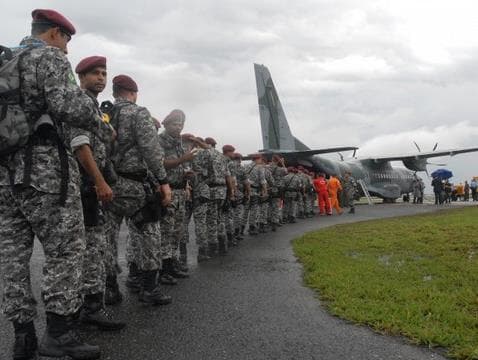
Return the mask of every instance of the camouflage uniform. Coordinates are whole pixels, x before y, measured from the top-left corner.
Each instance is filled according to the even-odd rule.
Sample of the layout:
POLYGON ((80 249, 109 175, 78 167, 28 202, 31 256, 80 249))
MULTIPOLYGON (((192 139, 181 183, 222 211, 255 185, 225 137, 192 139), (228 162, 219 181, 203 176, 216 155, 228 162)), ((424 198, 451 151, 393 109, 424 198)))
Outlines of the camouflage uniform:
POLYGON ((247 220, 244 215, 245 209, 244 200, 245 202, 245 186, 244 184, 248 181, 248 177, 244 169, 244 167, 239 161, 235 161, 236 183, 236 190, 235 194, 236 204, 237 204, 234 210, 234 233, 237 235, 241 233, 243 228, 246 224, 247 220))
POLYGON ((210 201, 208 207, 207 217, 208 227, 208 244, 218 245, 220 241, 225 241, 226 237, 225 220, 224 205, 227 195, 226 177, 231 175, 230 174, 227 164, 227 160, 225 156, 214 148, 209 149, 211 157, 211 165, 209 169, 209 174, 208 183, 210 190, 210 201))
POLYGON ((305 193, 305 202, 304 206, 305 216, 308 217, 313 216, 314 212, 313 213, 313 208, 316 196, 313 184, 313 181, 311 176, 307 174, 305 174, 305 179, 304 177, 305 185, 304 189, 305 193))
POLYGON ((294 221, 297 216, 297 207, 298 199, 301 195, 302 183, 300 177, 295 173, 288 173, 284 179, 284 207, 283 212, 284 220, 289 221, 294 221))
POLYGON ((268 190, 266 196, 260 198, 260 221, 259 219, 260 226, 263 230, 267 226, 269 218, 269 210, 271 199, 271 190, 275 187, 274 180, 271 169, 269 165, 262 165, 263 168, 268 190))
POLYGON ((356 179, 349 175, 348 179, 344 178, 342 185, 347 202, 349 208, 350 206, 351 210, 354 209, 355 194, 357 190, 357 184, 355 180, 356 179))
MULTIPOLYGON (((11 170, 11 179, 16 191, 12 191, 9 173, 6 167, 0 166, 0 254, 1 272, 3 279, 3 310, 9 320, 24 323, 31 321, 36 314, 36 303, 31 289, 30 276, 30 261, 32 254, 35 234, 43 246, 45 261, 43 269, 42 295, 46 311, 60 315, 70 315, 76 312, 80 306, 81 277, 82 257, 85 249, 83 219, 79 188, 79 172, 77 163, 68 150, 67 159, 69 167, 66 202, 60 207, 61 169, 58 146, 50 140, 38 139, 32 150, 32 162, 30 180, 24 178, 25 160, 25 148, 21 149, 4 164, 11 170)), ((19 61, 23 107, 32 124, 46 108, 51 118, 56 125, 62 143, 66 146, 64 134, 64 122, 96 132, 103 140, 112 134, 102 126, 98 127, 98 122, 91 99, 83 93, 75 83, 70 64, 65 55, 60 49, 48 46, 41 46, 31 50, 19 61)), ((23 42, 41 42, 30 38, 23 42)))
POLYGON ((210 200, 210 190, 208 184, 208 169, 210 168, 212 159, 210 150, 205 149, 200 149, 191 164, 195 175, 191 182, 192 192, 192 204, 196 239, 196 243, 199 248, 207 249, 208 235, 207 216, 208 204, 210 200))
MULTIPOLYGON (((161 232, 163 241, 162 248, 163 259, 170 258, 179 259, 179 249, 181 242, 184 242, 184 227, 186 211, 185 205, 186 199, 186 180, 185 176, 186 164, 181 164, 176 167, 172 168, 166 170, 169 184, 172 190, 172 201, 170 209, 167 214, 161 218, 161 232)), ((159 141, 165 152, 164 159, 177 159, 183 156, 185 152, 180 138, 173 138, 164 131, 159 136, 159 141)))
MULTIPOLYGON (((127 253, 140 256, 136 265, 143 271, 159 270, 161 263, 158 246, 161 238, 158 224, 147 223, 139 229, 131 218, 135 218, 138 212, 146 204, 146 196, 145 187, 148 177, 153 184, 167 184, 166 172, 163 165, 164 152, 159 142, 155 126, 148 110, 124 99, 116 98, 115 105, 120 109, 114 120, 114 125, 117 132, 117 139, 112 159, 119 179, 112 187, 114 198, 108 205, 108 239, 116 249, 122 220, 126 217, 130 234, 127 253)), ((113 268, 114 264, 109 263, 109 267, 113 268)))
POLYGON ((266 181, 264 169, 262 165, 259 165, 253 162, 245 166, 245 172, 249 180, 251 188, 248 223, 249 221, 249 229, 254 230, 258 228, 258 224, 260 213, 260 198, 261 188, 266 185, 266 181))
MULTIPOLYGON (((81 192, 85 222, 85 231, 86 249, 83 262, 83 270, 84 294, 93 294, 104 293, 105 289, 106 276, 105 263, 105 253, 107 249, 106 241, 104 212, 100 202, 96 198, 96 193, 94 187, 94 183, 84 170, 80 167, 81 179, 81 192), (87 203, 93 201, 95 204, 94 209, 89 208, 87 203), (90 221, 87 219, 91 216, 95 218, 90 221)), ((100 171, 104 170, 106 162, 106 146, 99 138, 89 131, 77 128, 72 128, 69 132, 70 144, 73 151, 86 144, 90 146, 96 163, 100 171)), ((102 114, 99 108, 99 104, 95 96, 86 90, 85 92, 92 100, 95 106, 96 112, 100 118, 102 114)))
MULTIPOLYGON (((233 236, 235 227, 234 222, 234 215, 236 203, 228 202, 228 206, 226 206, 225 213, 226 228, 226 232, 228 240, 232 241, 233 236)), ((236 175, 237 168, 234 161, 230 158, 226 158, 227 162, 228 169, 232 179, 234 190, 237 188, 237 173, 236 175)))
POLYGON ((270 190, 270 196, 269 215, 269 219, 272 224, 276 225, 280 223, 281 216, 280 211, 280 204, 281 194, 283 190, 284 183, 284 179, 287 174, 287 168, 279 166, 272 162, 270 166, 272 177, 273 175, 274 183, 270 190))

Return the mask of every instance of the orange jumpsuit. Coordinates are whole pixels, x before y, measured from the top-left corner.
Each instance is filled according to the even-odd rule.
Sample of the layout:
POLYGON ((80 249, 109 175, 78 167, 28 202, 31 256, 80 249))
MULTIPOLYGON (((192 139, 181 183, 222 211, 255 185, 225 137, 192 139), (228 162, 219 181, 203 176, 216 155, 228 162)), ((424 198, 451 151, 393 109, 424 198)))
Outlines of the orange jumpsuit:
POLYGON ((338 192, 343 190, 340 182, 336 177, 332 176, 331 176, 328 183, 328 193, 330 198, 331 206, 331 207, 335 209, 338 214, 342 214, 342 210, 339 205, 338 196, 338 192))
POLYGON ((329 215, 331 214, 331 210, 328 193, 327 180, 323 177, 319 177, 315 179, 314 179, 313 183, 318 197, 318 202, 320 211, 319 214, 321 215, 325 215, 326 213, 329 215))

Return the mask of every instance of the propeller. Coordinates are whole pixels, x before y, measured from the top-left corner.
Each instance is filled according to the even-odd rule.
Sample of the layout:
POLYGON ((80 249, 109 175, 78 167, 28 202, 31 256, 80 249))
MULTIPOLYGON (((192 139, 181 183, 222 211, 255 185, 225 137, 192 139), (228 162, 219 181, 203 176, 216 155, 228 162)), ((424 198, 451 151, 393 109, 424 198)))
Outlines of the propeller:
POLYGON ((344 161, 344 159, 343 155, 339 152, 338 154, 340 158, 341 161, 344 161))
POLYGON ((434 147, 433 147, 432 151, 435 151, 437 149, 438 143, 435 143, 434 147))
POLYGON ((421 152, 421 150, 417 143, 414 141, 413 142, 414 144, 418 150, 418 152, 421 152))
POLYGON ((356 158, 356 153, 357 149, 355 149, 354 148, 352 157, 355 158, 356 158))

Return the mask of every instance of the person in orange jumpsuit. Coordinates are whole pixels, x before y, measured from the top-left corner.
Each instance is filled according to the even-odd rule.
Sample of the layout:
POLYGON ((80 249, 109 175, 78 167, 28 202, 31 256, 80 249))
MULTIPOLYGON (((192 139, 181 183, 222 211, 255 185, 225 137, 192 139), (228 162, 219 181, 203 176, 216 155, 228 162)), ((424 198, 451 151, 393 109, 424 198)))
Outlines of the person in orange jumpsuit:
POLYGON ((331 175, 329 180, 328 183, 328 194, 330 199, 331 207, 332 208, 336 210, 337 214, 341 215, 343 211, 340 207, 338 199, 338 192, 343 190, 340 182, 338 178, 337 178, 333 175, 331 175))
POLYGON ((319 215, 332 215, 330 206, 328 188, 327 181, 325 178, 325 174, 319 173, 317 177, 313 180, 314 185, 314 189, 315 189, 318 197, 318 201, 320 212, 319 210, 319 215))

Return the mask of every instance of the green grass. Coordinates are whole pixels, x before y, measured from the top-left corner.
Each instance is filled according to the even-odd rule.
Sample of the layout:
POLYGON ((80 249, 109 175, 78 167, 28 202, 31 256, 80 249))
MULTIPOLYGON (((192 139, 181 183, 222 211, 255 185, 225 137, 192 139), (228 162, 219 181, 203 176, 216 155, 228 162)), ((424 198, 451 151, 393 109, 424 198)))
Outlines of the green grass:
POLYGON ((304 278, 306 285, 316 290, 332 314, 360 324, 365 324, 383 333, 407 336, 414 343, 448 348, 448 356, 459 359, 478 359, 478 208, 474 207, 423 215, 341 225, 306 234, 294 241, 294 251, 304 265, 304 278))

